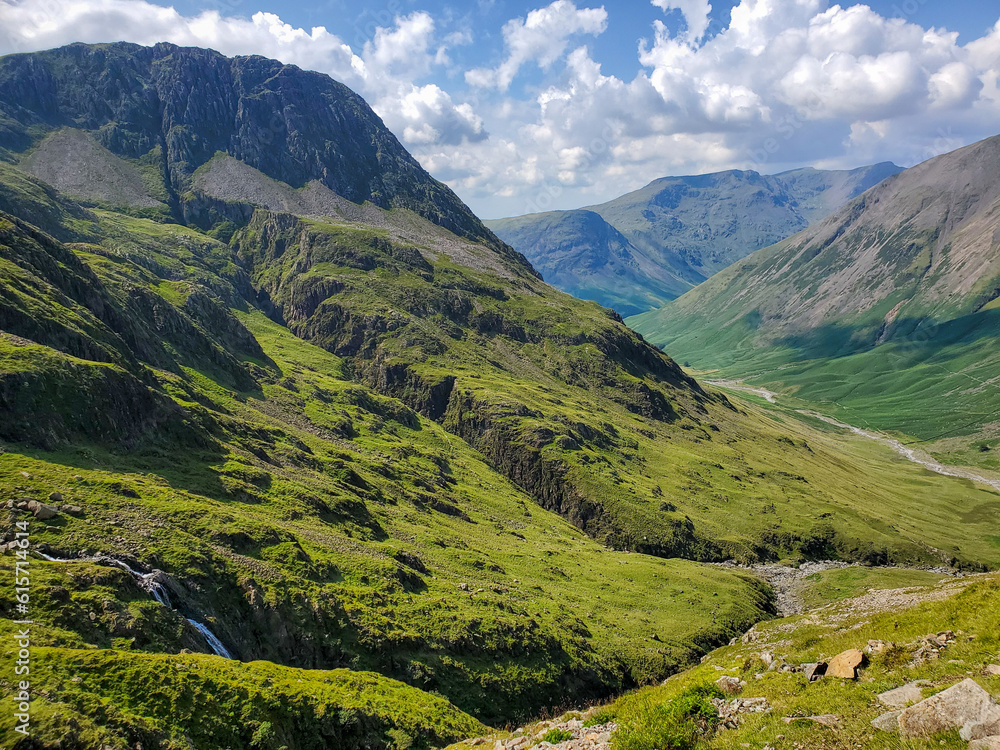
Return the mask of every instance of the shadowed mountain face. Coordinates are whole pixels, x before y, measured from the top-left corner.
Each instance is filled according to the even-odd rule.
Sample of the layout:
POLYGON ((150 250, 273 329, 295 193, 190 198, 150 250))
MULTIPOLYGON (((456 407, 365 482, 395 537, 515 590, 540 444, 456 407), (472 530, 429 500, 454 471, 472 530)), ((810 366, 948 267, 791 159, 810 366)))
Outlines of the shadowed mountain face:
POLYGON ((610 202, 577 211, 547 213, 486 222, 498 235, 528 257, 550 283, 569 293, 613 307, 624 315, 640 313, 673 299, 725 267, 756 250, 783 239, 813 223, 900 169, 890 162, 848 171, 797 170, 772 176, 736 170, 705 175, 663 178, 610 202), (602 224, 591 218, 596 214, 604 220, 602 224), (614 241, 608 244, 612 229, 614 241))
MULTIPOLYGON (((702 367, 722 367, 738 373, 759 373, 781 366, 782 371, 760 375, 769 382, 796 385, 804 397, 857 397, 877 384, 885 400, 904 390, 910 394, 910 409, 922 408, 926 414, 943 410, 978 415, 977 422, 992 421, 982 405, 997 402, 993 388, 983 385, 995 376, 997 330, 995 320, 1000 284, 1000 136, 930 160, 889 179, 809 229, 745 258, 665 307, 630 319, 630 323, 650 340, 702 367), (937 364, 918 379, 916 370, 932 358, 937 364), (813 359, 811 376, 807 367, 788 364, 813 359)), ((910 414, 904 421, 922 435, 936 432, 910 414)), ((898 428, 905 415, 898 409, 894 420, 898 428)), ((893 425, 893 417, 885 414, 882 424, 893 425)))
MULTIPOLYGON (((496 243, 494 238, 451 190, 428 175, 391 134, 362 98, 329 77, 256 56, 228 58, 212 51, 161 44, 149 48, 119 43, 106 45, 72 45, 47 52, 8 56, 0 59, 0 154, 20 153, 39 144, 49 134, 66 127, 87 131, 98 144, 114 154, 143 161, 159 196, 175 215, 209 228, 214 216, 211 207, 190 193, 193 172, 221 151, 297 189, 315 180, 352 202, 410 209, 460 235, 496 243)), ((50 178, 54 169, 38 158, 31 167, 40 176, 50 178)), ((128 190, 130 181, 121 179, 118 190, 128 190)), ((64 151, 56 147, 49 149, 55 159, 64 151)), ((147 201, 145 191, 134 199, 147 201)))
POLYGON ((690 288, 690 284, 637 248, 618 230, 593 211, 581 209, 533 215, 487 222, 490 227, 508 243, 534 256, 533 263, 544 279, 556 287, 582 299, 596 300, 626 316, 642 312, 682 293, 690 288))

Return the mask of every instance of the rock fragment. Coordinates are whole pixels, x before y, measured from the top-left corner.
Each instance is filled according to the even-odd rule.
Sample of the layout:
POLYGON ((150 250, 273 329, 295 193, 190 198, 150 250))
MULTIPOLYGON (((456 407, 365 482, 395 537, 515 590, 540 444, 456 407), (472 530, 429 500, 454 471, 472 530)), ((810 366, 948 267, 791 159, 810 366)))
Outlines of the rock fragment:
POLYGON ((971 679, 966 679, 944 691, 904 710, 899 719, 901 733, 905 736, 924 737, 948 730, 959 729, 962 739, 966 741, 979 739, 1000 734, 1000 707, 988 692, 971 679))
POLYGON ((895 710, 883 714, 870 722, 871 726, 880 731, 887 732, 899 732, 899 726, 898 717, 902 714, 902 710, 895 710))
POLYGON ((733 676, 722 676, 715 683, 723 692, 731 695, 735 695, 741 692, 746 687, 746 683, 738 678, 733 676))
POLYGON ((929 683, 922 680, 909 683, 905 685, 895 689, 887 691, 877 696, 878 700, 884 705, 892 709, 903 709, 913 704, 923 700, 923 696, 921 686, 929 683))
POLYGON ((810 663, 802 665, 803 672, 810 683, 818 680, 826 674, 828 666, 826 662, 820 662, 816 663, 810 663))
POLYGON ((826 676, 835 678, 852 679, 856 679, 856 669, 862 664, 864 657, 863 653, 857 649, 850 649, 839 654, 831 660, 826 672, 826 676))

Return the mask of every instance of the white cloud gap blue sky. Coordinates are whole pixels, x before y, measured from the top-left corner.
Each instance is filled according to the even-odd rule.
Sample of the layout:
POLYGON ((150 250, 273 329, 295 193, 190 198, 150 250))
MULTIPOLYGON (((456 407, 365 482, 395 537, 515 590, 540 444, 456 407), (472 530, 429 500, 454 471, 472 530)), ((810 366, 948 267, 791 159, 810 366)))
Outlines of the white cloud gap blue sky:
POLYGON ((600 5, 565 0, 534 4, 485 0, 460 5, 439 0, 390 0, 358 6, 337 0, 312 5, 249 0, 184 0, 171 8, 142 0, 0 0, 0 54, 49 48, 75 41, 169 42, 214 48, 226 54, 260 54, 332 75, 361 93, 415 156, 485 218, 601 202, 662 176, 741 168, 769 173, 806 165, 839 169, 889 159, 905 166, 1000 131, 1000 13, 968 0, 906 0, 840 6, 824 0, 657 0, 600 5))

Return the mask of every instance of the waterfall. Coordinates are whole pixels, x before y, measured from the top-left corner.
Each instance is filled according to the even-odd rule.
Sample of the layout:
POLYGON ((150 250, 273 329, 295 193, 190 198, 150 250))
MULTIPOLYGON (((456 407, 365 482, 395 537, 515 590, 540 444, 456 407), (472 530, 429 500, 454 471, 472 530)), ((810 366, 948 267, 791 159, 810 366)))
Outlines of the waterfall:
POLYGON ((227 659, 232 659, 234 658, 221 642, 207 626, 195 620, 189 618, 186 620, 202 634, 216 655, 220 656, 227 659))
MULTIPOLYGON (((37 555, 50 562, 94 562, 117 567, 129 573, 139 584, 146 591, 161 605, 169 609, 173 610, 167 590, 160 582, 155 580, 157 574, 163 572, 155 569, 150 573, 140 573, 121 560, 104 555, 78 558, 57 558, 40 551, 36 550, 37 555)), ((203 636, 214 653, 229 660, 234 658, 214 633, 205 624, 189 618, 185 619, 203 636)))

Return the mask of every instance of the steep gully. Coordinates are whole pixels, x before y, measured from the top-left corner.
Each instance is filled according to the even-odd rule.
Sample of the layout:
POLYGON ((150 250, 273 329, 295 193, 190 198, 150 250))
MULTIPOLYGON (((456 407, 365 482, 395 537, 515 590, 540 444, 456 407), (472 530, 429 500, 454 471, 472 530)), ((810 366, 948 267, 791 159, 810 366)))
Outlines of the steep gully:
MULTIPOLYGON (((162 571, 154 570, 149 573, 140 573, 124 562, 109 556, 99 556, 76 558, 59 558, 37 551, 42 558, 50 562, 69 563, 94 562, 100 564, 117 567, 127 572, 138 582, 139 586, 149 593, 157 602, 168 609, 175 609, 171 603, 167 589, 157 578, 163 575, 162 571)), ((186 618, 188 623, 194 627, 204 638, 214 653, 227 659, 234 659, 232 655, 220 640, 205 624, 190 618, 186 618)))
MULTIPOLYGON (((1000 479, 992 479, 964 468, 942 464, 926 454, 908 447, 899 440, 881 435, 875 432, 856 427, 811 410, 797 409, 797 413, 817 419, 834 426, 848 430, 857 435, 892 448, 895 452, 908 460, 941 475, 966 479, 982 484, 1000 492, 1000 479)), ((708 380, 704 382, 716 387, 748 393, 761 397, 770 403, 777 404, 777 394, 762 388, 745 385, 741 381, 731 380, 708 380)))

